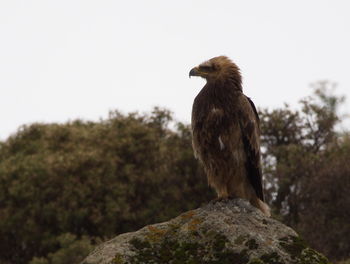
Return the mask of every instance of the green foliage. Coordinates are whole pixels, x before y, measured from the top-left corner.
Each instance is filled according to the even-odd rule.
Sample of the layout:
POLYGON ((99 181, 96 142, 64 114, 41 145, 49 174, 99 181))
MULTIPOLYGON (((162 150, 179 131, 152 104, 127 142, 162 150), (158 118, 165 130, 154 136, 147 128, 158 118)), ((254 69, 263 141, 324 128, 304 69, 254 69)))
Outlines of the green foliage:
POLYGON ((80 263, 88 253, 90 253, 94 247, 91 242, 89 238, 85 236, 78 240, 76 236, 69 233, 61 235, 57 238, 60 247, 61 248, 54 253, 49 253, 47 258, 40 257, 40 258, 35 257, 29 264, 59 264, 76 263, 80 263))
POLYGON ((44 257, 62 247, 56 238, 65 233, 75 234, 80 240, 83 236, 109 238, 117 234, 135 230, 147 224, 166 220, 213 198, 213 194, 207 185, 206 179, 194 158, 191 146, 191 136, 189 127, 180 123, 175 124, 176 130, 171 130, 166 126, 171 120, 170 112, 155 108, 151 115, 141 115, 134 113, 123 115, 118 112, 112 112, 109 118, 98 123, 77 121, 62 125, 52 124, 36 124, 22 127, 18 132, 1 145, 0 154, 0 259, 20 264, 26 263, 34 257, 44 257))
POLYGON ((335 125, 341 120, 337 112, 339 105, 344 102, 344 98, 336 96, 330 93, 332 84, 325 82, 316 84, 314 95, 301 100, 301 111, 293 110, 286 106, 282 109, 278 109, 271 111, 264 109, 260 114, 262 121, 262 137, 264 172, 269 199, 275 214, 285 223, 298 230, 311 245, 333 259, 339 259, 349 257, 350 247, 350 217, 348 213, 350 206, 350 200, 348 193, 350 186, 350 169, 349 162, 350 158, 349 135, 336 133, 335 125))

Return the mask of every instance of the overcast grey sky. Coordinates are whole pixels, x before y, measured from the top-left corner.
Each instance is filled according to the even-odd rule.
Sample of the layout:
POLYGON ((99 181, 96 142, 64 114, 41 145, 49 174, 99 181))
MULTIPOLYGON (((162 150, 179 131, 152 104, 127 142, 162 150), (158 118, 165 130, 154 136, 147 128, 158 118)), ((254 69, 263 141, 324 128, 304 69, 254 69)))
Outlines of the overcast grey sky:
MULTIPOLYGON (((346 95, 350 101, 350 1, 346 0, 242 0, 232 1, 178 0, 174 1, 156 0, 139 1, 39 0, 0 0, 0 139, 5 139, 21 125, 36 122, 62 122, 79 118, 94 120, 107 117, 109 110, 117 109, 127 112, 136 110, 147 111, 156 105, 169 108, 180 121, 189 122, 193 99, 205 82, 198 78, 188 79, 188 72, 194 66, 209 58, 220 55, 227 55, 240 66, 244 79, 244 92, 253 99, 257 107, 277 107, 286 102, 294 106, 300 98, 310 94, 309 84, 319 80, 330 80, 338 83, 337 93, 346 95)), ((348 105, 346 111, 350 113, 348 105)))

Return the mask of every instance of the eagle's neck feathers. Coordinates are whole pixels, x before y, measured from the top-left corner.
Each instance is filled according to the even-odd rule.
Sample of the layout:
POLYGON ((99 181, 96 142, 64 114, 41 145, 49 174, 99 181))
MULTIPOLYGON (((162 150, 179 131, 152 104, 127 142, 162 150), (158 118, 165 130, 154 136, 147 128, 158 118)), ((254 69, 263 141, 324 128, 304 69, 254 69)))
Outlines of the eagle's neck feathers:
POLYGON ((212 80, 215 87, 224 89, 228 91, 231 90, 237 91, 242 91, 242 79, 239 68, 235 64, 231 63, 230 64, 222 66, 222 68, 215 79, 213 80, 212 80))
POLYGON ((242 92, 242 84, 241 77, 239 71, 235 70, 229 69, 231 71, 227 71, 220 74, 219 78, 212 80, 208 80, 203 90, 206 90, 205 94, 207 95, 207 99, 213 103, 218 106, 230 106, 239 96, 242 92))

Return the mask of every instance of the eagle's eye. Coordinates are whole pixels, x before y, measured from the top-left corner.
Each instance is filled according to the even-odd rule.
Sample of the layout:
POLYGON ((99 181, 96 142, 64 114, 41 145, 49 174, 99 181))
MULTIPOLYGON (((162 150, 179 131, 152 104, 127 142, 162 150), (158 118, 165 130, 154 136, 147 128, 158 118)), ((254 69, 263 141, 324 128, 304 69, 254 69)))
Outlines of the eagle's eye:
POLYGON ((200 67, 199 65, 199 69, 204 72, 212 72, 214 70, 213 67, 212 67, 209 65, 201 65, 200 67))

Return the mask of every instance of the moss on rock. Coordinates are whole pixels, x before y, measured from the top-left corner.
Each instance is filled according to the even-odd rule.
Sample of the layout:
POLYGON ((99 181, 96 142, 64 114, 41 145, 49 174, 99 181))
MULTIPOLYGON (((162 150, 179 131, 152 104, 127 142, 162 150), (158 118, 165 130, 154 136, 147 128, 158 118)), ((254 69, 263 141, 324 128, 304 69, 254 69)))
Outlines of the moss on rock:
POLYGON ((283 264, 280 257, 276 252, 272 252, 272 253, 262 255, 260 258, 260 260, 263 262, 261 263, 268 264, 283 264))
POLYGON ((284 238, 280 239, 280 245, 293 257, 291 258, 296 258, 300 257, 301 254, 304 249, 307 248, 306 242, 301 238, 298 236, 291 236, 284 238))
POLYGON ((243 200, 238 199, 227 203, 220 202, 185 213, 167 222, 148 226, 136 232, 123 234, 107 242, 89 256, 84 263, 89 264, 190 264, 313 264, 329 264, 328 260, 323 256, 309 247, 293 230, 273 219, 267 218, 243 200))
POLYGON ((245 245, 250 249, 253 250, 258 248, 259 246, 256 241, 255 239, 251 239, 247 241, 246 241, 245 245))
POLYGON ((135 238, 129 241, 132 246, 133 246, 135 254, 129 258, 129 260, 123 262, 119 255, 114 258, 114 263, 118 264, 137 263, 151 264, 152 263, 159 263, 198 264, 229 264, 233 263, 240 264, 247 264, 249 261, 249 256, 246 249, 239 252, 234 251, 230 249, 231 244, 225 236, 217 233, 210 243, 202 243, 186 241, 179 242, 168 237, 158 243, 153 241, 153 243, 146 240, 142 240, 135 238))
POLYGON ((300 264, 328 264, 330 263, 326 257, 321 254, 310 248, 307 248, 303 250, 300 257, 300 264))

